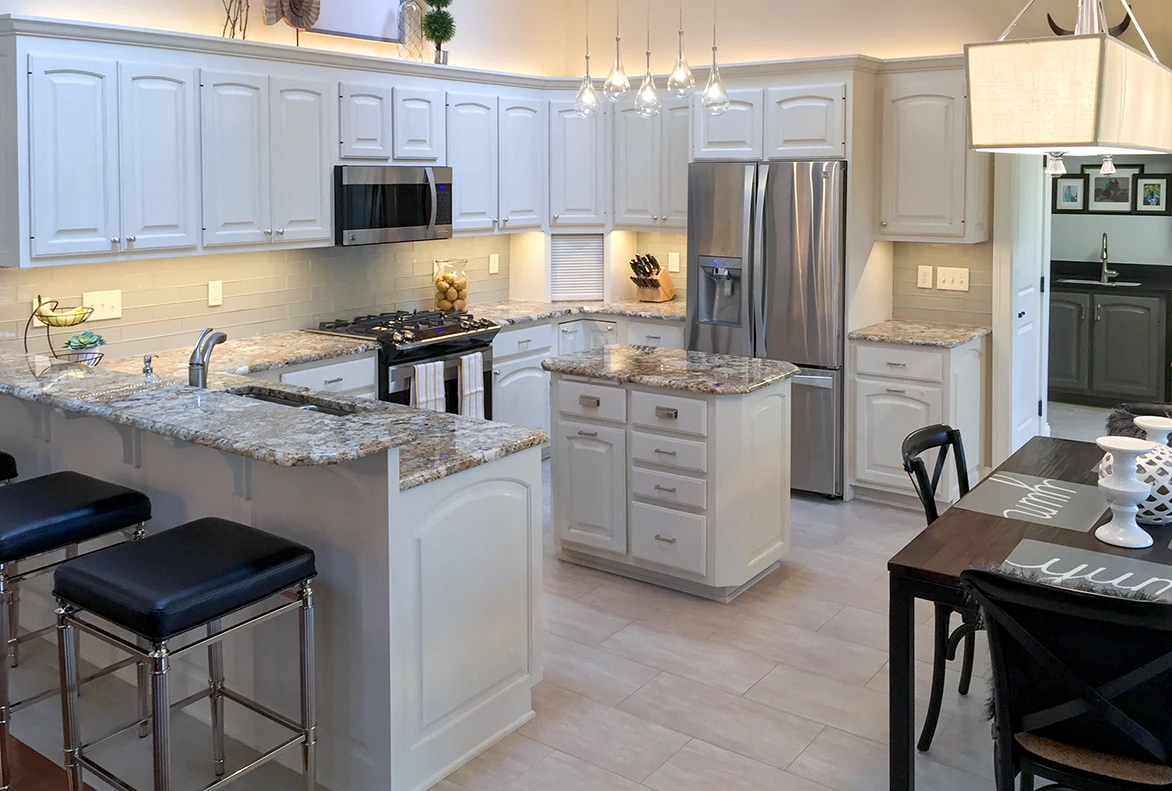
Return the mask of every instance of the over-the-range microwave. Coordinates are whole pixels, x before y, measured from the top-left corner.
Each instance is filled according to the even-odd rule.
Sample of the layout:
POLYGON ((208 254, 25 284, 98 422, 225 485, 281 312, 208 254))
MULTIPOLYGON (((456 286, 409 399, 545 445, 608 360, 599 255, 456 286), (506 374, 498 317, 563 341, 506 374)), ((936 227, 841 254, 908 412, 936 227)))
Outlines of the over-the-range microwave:
POLYGON ((344 165, 335 167, 335 224, 337 245, 349 246, 444 239, 452 238, 452 169, 445 167, 417 166, 364 166, 344 165))

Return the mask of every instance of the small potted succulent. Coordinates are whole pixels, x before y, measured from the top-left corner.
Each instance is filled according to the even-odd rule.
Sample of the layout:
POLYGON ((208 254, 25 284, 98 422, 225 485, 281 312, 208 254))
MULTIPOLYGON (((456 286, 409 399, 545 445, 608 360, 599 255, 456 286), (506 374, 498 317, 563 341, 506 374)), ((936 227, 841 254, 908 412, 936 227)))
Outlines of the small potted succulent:
POLYGON ((436 45, 435 64, 446 65, 448 61, 448 52, 442 49, 443 45, 453 39, 456 31, 456 25, 453 17, 447 9, 452 0, 429 0, 430 9, 422 18, 422 31, 425 38, 436 45))
POLYGON ((106 343, 104 338, 100 335, 90 331, 84 331, 69 338, 63 345, 69 350, 71 361, 84 363, 91 366, 97 365, 103 355, 97 350, 106 343))

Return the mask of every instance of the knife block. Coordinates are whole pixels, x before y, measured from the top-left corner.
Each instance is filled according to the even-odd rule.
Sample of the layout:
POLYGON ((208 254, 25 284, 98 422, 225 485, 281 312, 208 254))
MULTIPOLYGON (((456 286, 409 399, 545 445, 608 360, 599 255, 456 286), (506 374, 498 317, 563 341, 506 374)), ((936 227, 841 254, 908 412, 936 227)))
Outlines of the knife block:
POLYGON ((657 303, 667 302, 673 300, 675 295, 675 289, 674 284, 670 276, 666 270, 662 270, 655 278, 658 282, 658 287, 654 288, 637 287, 638 301, 642 302, 657 303))

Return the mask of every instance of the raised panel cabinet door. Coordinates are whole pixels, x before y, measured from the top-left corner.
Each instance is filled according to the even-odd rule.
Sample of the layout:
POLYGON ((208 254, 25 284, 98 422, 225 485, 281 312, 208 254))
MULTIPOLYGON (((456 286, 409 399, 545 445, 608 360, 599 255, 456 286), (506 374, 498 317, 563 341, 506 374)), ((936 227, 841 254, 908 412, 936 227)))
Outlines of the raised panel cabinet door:
POLYGON ((610 345, 618 344, 618 324, 611 322, 585 321, 585 350, 601 348, 610 345))
POLYGON ((900 489, 911 489, 911 483, 902 465, 901 448, 904 438, 914 430, 942 422, 943 394, 940 388, 919 386, 908 383, 855 378, 856 433, 856 478, 859 482, 875 484, 900 489))
POLYGON ((294 80, 273 77, 271 90, 272 174, 272 197, 273 241, 278 242, 298 242, 332 239, 332 161, 327 109, 330 103, 330 85, 324 81, 294 80))
POLYGON ((493 421, 537 429, 550 433, 550 402, 549 373, 541 368, 541 356, 526 360, 519 360, 495 365, 493 369, 493 421))
POLYGON ((340 158, 387 160, 392 156, 392 107, 390 87, 341 83, 339 92, 340 98, 340 158))
POLYGON ((499 166, 497 100, 494 96, 448 93, 448 160, 453 172, 453 230, 458 231, 493 231, 499 222, 499 166))
POLYGON ((120 250, 120 224, 118 142, 118 99, 116 62, 108 60, 30 56, 30 125, 31 257, 89 254, 113 254, 120 250))
POLYGON ((691 105, 687 100, 666 101, 662 114, 662 144, 660 160, 662 169, 660 178, 661 190, 660 216, 662 225, 667 229, 687 230, 688 176, 691 147, 691 105))
POLYGON ((1085 391, 1089 388, 1091 294, 1056 292, 1050 295, 1050 318, 1048 380, 1050 388, 1065 391, 1085 391))
POLYGON ((269 79, 266 75, 202 71, 201 76, 203 207, 203 245, 208 246, 254 244, 268 244, 272 237, 271 145, 270 130, 269 79))
POLYGON ((557 421, 558 438, 557 469, 553 477, 554 495, 557 511, 557 538, 562 541, 625 554, 627 550, 627 504, 625 430, 621 428, 608 428, 570 421, 557 421))
POLYGON ((704 111, 701 105, 699 92, 695 93, 693 115, 695 126, 694 159, 714 159, 759 160, 762 156, 764 123, 762 116, 764 93, 761 89, 728 90, 730 101, 729 109, 723 115, 713 116, 704 111))
POLYGON ((587 350, 587 337, 583 320, 577 320, 563 323, 559 326, 557 340, 559 356, 587 350))
POLYGON ((814 158, 832 159, 845 157, 845 107, 846 83, 773 88, 766 90, 765 141, 765 157, 775 159, 814 158))
POLYGON ((413 88, 395 87, 394 92, 394 159, 399 160, 424 161, 436 164, 443 164, 448 143, 446 125, 445 91, 437 88, 413 88))
POLYGON ((614 202, 615 224, 624 227, 655 228, 661 225, 662 134, 663 114, 651 119, 641 117, 632 105, 615 108, 613 115, 614 135, 614 202))
POLYGON ((1096 294, 1093 299, 1094 313, 1092 336, 1093 354, 1091 367, 1092 389, 1095 394, 1127 396, 1157 401, 1164 401, 1164 384, 1168 362, 1165 358, 1165 309, 1163 298, 1096 294))
POLYGON ((963 70, 925 75, 894 75, 882 94, 881 207, 879 234, 955 237, 964 236, 966 139, 965 76, 963 70))
POLYGON ((200 235, 200 192, 198 138, 198 78, 195 69, 122 62, 120 66, 120 153, 122 246, 127 250, 196 248, 200 235))
POLYGON ((550 208, 552 228, 575 226, 602 226, 607 222, 607 187, 604 124, 608 122, 608 108, 589 119, 579 116, 571 101, 552 101, 550 105, 550 208))
POLYGON ((499 151, 500 155, 499 192, 500 230, 506 231, 539 228, 543 226, 547 213, 546 191, 548 182, 546 176, 548 164, 547 147, 546 101, 532 98, 501 97, 499 101, 499 151))

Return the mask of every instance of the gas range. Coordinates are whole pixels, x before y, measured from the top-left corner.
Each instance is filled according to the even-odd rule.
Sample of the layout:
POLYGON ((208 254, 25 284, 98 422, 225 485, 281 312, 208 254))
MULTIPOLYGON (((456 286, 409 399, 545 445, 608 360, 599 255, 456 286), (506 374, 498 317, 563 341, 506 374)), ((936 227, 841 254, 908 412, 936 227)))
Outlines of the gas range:
POLYGON ((398 311, 358 317, 352 320, 339 320, 323 322, 313 332, 351 337, 374 338, 380 342, 384 362, 388 364, 424 361, 460 352, 471 351, 491 345, 492 340, 500 330, 500 325, 485 319, 478 319, 467 313, 432 311, 398 311))

